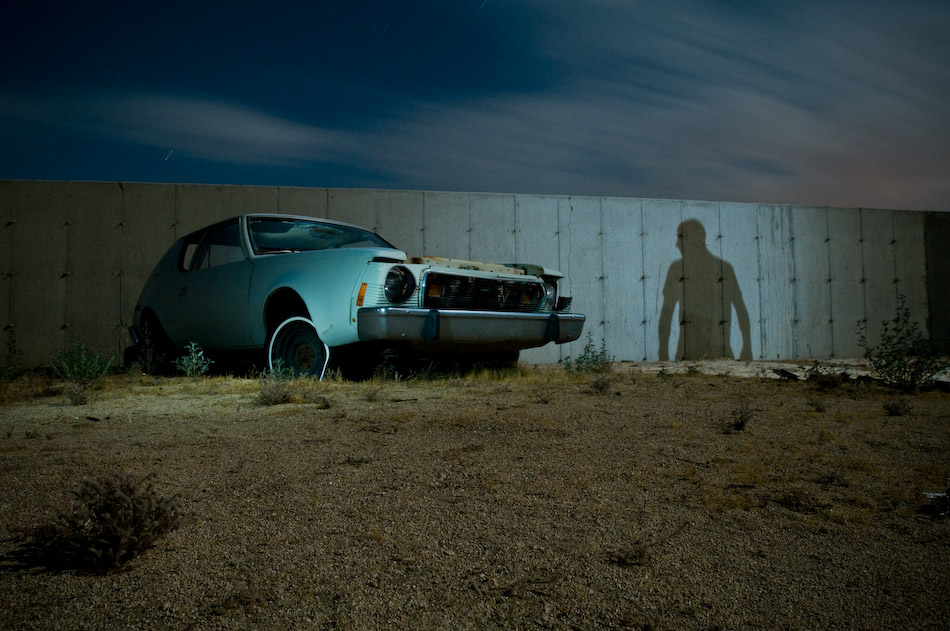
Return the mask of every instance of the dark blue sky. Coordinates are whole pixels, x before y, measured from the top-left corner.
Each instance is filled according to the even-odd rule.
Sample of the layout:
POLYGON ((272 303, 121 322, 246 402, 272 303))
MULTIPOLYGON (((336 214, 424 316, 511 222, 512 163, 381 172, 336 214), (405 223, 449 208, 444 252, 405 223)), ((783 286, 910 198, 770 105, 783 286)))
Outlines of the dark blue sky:
POLYGON ((950 210, 950 2, 940 1, 776 1, 754 2, 589 0, 359 0, 300 3, 59 3, 7 0, 0 9, 0 179, 106 180, 418 189, 648 197, 950 210))

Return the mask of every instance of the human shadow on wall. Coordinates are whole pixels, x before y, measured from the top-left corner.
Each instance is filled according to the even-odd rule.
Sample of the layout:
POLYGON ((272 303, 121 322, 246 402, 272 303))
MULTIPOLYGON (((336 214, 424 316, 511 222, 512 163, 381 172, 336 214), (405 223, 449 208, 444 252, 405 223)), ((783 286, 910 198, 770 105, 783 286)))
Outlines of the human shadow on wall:
POLYGON ((691 219, 683 222, 678 227, 677 246, 683 257, 670 265, 663 289, 663 303, 659 320, 659 360, 669 360, 669 340, 673 313, 679 305, 679 330, 678 347, 674 358, 678 360, 695 360, 734 357, 730 343, 731 335, 732 311, 735 310, 742 338, 740 360, 752 360, 749 316, 732 265, 714 255, 706 248, 706 231, 699 221, 691 219))

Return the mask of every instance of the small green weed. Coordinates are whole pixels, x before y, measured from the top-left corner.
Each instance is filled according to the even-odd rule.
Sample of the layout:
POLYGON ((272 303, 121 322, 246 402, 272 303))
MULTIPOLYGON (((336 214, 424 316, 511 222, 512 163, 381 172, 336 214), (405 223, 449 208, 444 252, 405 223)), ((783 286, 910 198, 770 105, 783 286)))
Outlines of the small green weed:
POLYGON ((158 373, 166 359, 165 355, 159 349, 155 341, 153 332, 148 322, 143 322, 141 329, 141 341, 135 359, 136 368, 135 372, 139 372, 149 375, 154 375, 158 373))
POLYGON ((896 312, 893 318, 882 323, 883 329, 879 346, 872 346, 868 340, 866 322, 858 322, 858 343, 865 351, 865 356, 884 383, 890 386, 907 390, 911 390, 931 384, 939 373, 947 369, 950 364, 938 355, 911 318, 904 295, 899 295, 896 312))
POLYGON ((88 385, 98 381, 110 372, 114 356, 106 359, 99 353, 90 349, 81 341, 75 341, 69 349, 53 357, 51 364, 54 374, 59 378, 65 381, 82 385, 88 385))
POLYGON ((55 376, 67 382, 65 392, 67 396, 74 405, 81 405, 87 403, 91 392, 100 384, 103 377, 110 373, 114 356, 106 359, 99 353, 90 349, 82 341, 75 341, 69 349, 54 356, 51 361, 51 366, 55 376))
POLYGON ((188 354, 182 356, 175 360, 175 366, 179 371, 184 372, 189 378, 196 378, 205 374, 209 369, 213 361, 207 358, 198 344, 194 342, 190 342, 186 347, 188 354))
POLYGON ((588 333, 586 342, 581 353, 576 359, 569 356, 565 357, 561 362, 565 369, 569 372, 581 373, 602 372, 608 370, 613 359, 607 352, 605 339, 601 339, 601 344, 599 350, 595 348, 591 333, 588 333))

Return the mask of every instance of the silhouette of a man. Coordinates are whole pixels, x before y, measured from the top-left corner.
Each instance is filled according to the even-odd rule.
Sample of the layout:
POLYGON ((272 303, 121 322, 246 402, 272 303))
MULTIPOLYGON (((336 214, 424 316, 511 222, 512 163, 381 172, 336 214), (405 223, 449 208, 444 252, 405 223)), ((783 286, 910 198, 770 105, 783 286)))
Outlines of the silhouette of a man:
POLYGON ((663 291, 663 303, 659 320, 659 360, 668 360, 671 323, 674 310, 679 305, 680 326, 678 347, 675 358, 695 360, 734 357, 730 346, 732 310, 735 310, 742 337, 742 347, 739 358, 743 360, 752 360, 749 316, 732 266, 707 250, 705 229, 699 221, 690 219, 681 223, 678 229, 677 246, 683 256, 669 267, 663 291))

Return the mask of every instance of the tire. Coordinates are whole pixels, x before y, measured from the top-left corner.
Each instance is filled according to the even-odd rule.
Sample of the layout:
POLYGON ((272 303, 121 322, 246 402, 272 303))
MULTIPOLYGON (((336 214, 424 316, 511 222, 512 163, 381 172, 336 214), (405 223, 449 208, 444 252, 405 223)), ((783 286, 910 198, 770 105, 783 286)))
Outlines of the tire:
POLYGON ((309 319, 297 316, 286 319, 275 329, 268 346, 268 368, 273 371, 275 364, 279 362, 296 375, 323 378, 329 358, 329 349, 319 337, 313 324, 309 319))

